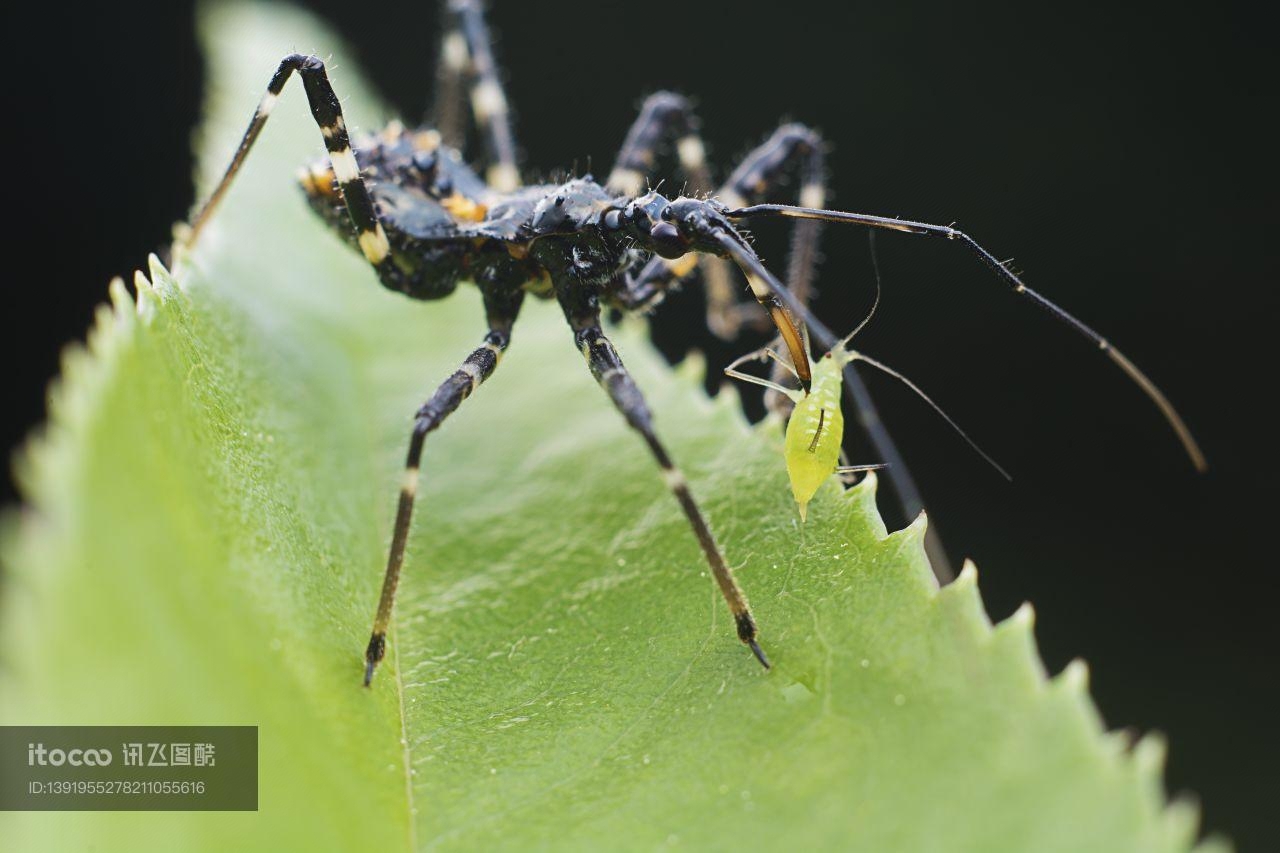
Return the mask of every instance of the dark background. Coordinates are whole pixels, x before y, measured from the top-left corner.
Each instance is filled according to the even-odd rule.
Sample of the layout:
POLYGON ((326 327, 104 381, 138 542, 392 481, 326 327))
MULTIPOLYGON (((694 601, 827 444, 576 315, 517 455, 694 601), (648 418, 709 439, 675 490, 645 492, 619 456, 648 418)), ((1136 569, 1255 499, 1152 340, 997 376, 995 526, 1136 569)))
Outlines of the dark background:
MULTIPOLYGON (((976 558, 991 616, 1003 619, 1024 599, 1037 605, 1037 636, 1051 672, 1080 655, 1091 663, 1094 693, 1108 724, 1169 734, 1169 787, 1201 796, 1208 830, 1229 833, 1246 851, 1274 844, 1270 812, 1277 798, 1271 526, 1275 379, 1270 344, 1275 283, 1274 47, 1259 21, 1226 5, 1080 12, 1062 6, 827 3, 633 4, 505 2, 492 16, 527 163, 543 172, 591 163, 603 175, 642 94, 668 86, 697 97, 717 175, 785 116, 813 123, 830 137, 834 206, 960 225, 1003 258, 1014 254, 1030 282, 1109 336, 1162 384, 1202 440, 1214 470, 1197 478, 1153 408, 1100 354, 1009 293, 958 246, 887 233, 877 240, 886 298, 859 345, 916 379, 1016 475, 1014 486, 1003 483, 919 403, 886 380, 869 379, 950 549, 976 558)), ((190 134, 197 117, 202 73, 190 3, 170 2, 70 11, 54 4, 7 14, 8 244, 4 315, 8 360, 4 444, 12 447, 40 420, 61 345, 81 337, 109 277, 140 267, 192 204, 190 134)), ((428 100, 438 27, 431 2, 357 4, 312 0, 353 45, 378 86, 409 120, 419 119, 428 100)), ((859 229, 827 229, 818 311, 836 330, 852 326, 872 296, 867 239, 859 229)), ((691 346, 700 297, 689 291, 658 317, 660 342, 672 354, 691 346)), ((782 230, 759 226, 767 259, 781 265, 782 230)), ((300 164, 316 150, 318 138, 297 141, 300 164)), ((747 348, 741 343, 714 351, 713 365, 747 348)))

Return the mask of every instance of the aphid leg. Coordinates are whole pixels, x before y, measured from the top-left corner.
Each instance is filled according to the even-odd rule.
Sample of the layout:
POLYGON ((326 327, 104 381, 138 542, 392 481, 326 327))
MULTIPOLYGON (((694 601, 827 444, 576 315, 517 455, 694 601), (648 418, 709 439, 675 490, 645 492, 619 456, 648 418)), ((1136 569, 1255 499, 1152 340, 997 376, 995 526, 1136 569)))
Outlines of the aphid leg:
POLYGON ((780 356, 775 350, 770 347, 766 347, 761 350, 763 355, 773 361, 775 374, 779 372, 788 374, 792 377, 798 380, 799 376, 793 365, 780 356))
POLYGON ((763 361, 770 360, 774 362, 776 368, 788 374, 794 378, 798 379, 799 375, 791 363, 778 354, 771 346, 766 346, 746 354, 736 359, 729 367, 735 367, 748 361, 753 360, 763 361))
POLYGON ((675 93, 660 91, 646 98, 637 117, 628 131, 606 183, 608 191, 634 197, 644 193, 654 168, 658 149, 668 136, 675 136, 679 164, 688 181, 686 192, 694 195, 710 192, 711 182, 705 161, 705 148, 698 131, 698 123, 687 98, 675 93))
POLYGON ((792 376, 796 376, 795 370, 774 351, 767 346, 759 350, 744 355, 736 359, 722 371, 726 376, 753 384, 762 386, 786 397, 799 396, 799 392, 795 389, 787 388, 770 379, 765 379, 737 370, 738 366, 748 361, 755 360, 771 359, 781 368, 790 372, 792 376))
POLYGON ((752 384, 758 385, 782 394, 794 393, 794 389, 788 389, 769 380, 746 373, 730 367, 724 369, 724 374, 729 377, 752 384))
POLYGON ((565 311, 575 332, 575 340, 592 373, 630 425, 642 436, 662 471, 663 478, 682 508, 703 552, 718 586, 728 605, 735 622, 738 636, 752 651, 761 664, 767 668, 771 665, 757 641, 757 628, 745 596, 735 579, 699 507, 691 494, 686 480, 655 433, 650 411, 638 387, 624 366, 616 350, 600 328, 598 311, 577 318, 565 311))
POLYGON ((337 182, 362 252, 381 277, 394 275, 390 245, 374 207, 351 148, 345 122, 338 99, 327 77, 323 62, 316 57, 293 54, 283 59, 271 80, 229 165, 213 192, 192 221, 187 241, 192 246, 237 174, 290 76, 295 70, 301 76, 313 116, 320 129, 337 182))
POLYGON ((849 486, 856 484, 859 478, 856 475, 861 473, 886 469, 889 466, 885 463, 873 463, 875 464, 851 465, 841 465, 836 468, 835 472, 839 477, 844 485, 849 486))
POLYGON ((492 51, 492 39, 480 0, 447 0, 445 7, 445 33, 442 44, 442 64, 458 67, 454 72, 442 68, 442 73, 456 73, 471 81, 470 100, 472 114, 481 133, 490 162, 485 177, 490 187, 499 192, 510 192, 521 185, 509 107, 492 51))
POLYGON ((513 296, 504 294, 501 301, 486 292, 485 299, 490 329, 482 345, 471 353, 457 370, 444 381, 416 414, 405 465, 383 584, 366 654, 364 685, 369 687, 375 669, 385 654, 386 638, 402 567, 419 478, 421 456, 426 436, 440 426, 443 421, 492 374, 510 341, 511 329, 517 316, 522 295, 519 291, 513 296))

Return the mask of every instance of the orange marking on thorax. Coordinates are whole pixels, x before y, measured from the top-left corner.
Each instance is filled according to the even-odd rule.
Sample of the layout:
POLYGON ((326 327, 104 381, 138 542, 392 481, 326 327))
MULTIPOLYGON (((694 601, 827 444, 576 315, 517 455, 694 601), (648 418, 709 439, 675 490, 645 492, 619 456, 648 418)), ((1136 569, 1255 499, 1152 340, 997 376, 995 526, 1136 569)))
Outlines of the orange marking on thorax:
POLYGON ((694 253, 688 253, 680 258, 666 261, 669 270, 676 276, 681 278, 691 272, 698 262, 698 256, 694 253))
POLYGON ((441 204, 456 220, 470 222, 478 222, 483 221, 488 211, 487 207, 456 192, 441 200, 441 204))

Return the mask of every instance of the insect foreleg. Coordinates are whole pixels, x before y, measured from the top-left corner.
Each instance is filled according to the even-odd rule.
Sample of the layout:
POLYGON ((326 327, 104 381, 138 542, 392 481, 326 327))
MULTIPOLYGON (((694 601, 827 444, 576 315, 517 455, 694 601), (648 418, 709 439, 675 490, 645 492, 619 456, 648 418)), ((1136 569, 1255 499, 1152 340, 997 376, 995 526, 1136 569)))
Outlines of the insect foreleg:
POLYGON ((670 456, 654 430, 651 413, 638 387, 624 366, 616 350, 600 328, 598 311, 584 316, 574 316, 567 310, 576 341, 593 375, 631 426, 641 435, 661 470, 664 480, 681 507, 696 537, 715 580, 728 605, 735 622, 739 639, 750 648, 762 665, 768 668, 770 664, 757 640, 757 627, 745 596, 726 561, 682 473, 670 456))

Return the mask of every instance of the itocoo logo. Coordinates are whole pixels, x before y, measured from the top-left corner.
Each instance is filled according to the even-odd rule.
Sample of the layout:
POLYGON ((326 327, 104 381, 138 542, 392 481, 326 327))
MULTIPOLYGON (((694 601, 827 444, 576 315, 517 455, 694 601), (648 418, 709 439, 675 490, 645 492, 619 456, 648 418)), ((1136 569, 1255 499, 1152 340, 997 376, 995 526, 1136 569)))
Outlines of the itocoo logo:
POLYGON ((32 744, 28 743, 28 766, 61 766, 65 765, 76 766, 105 766, 111 764, 113 759, 110 749, 47 749, 43 743, 32 744))

